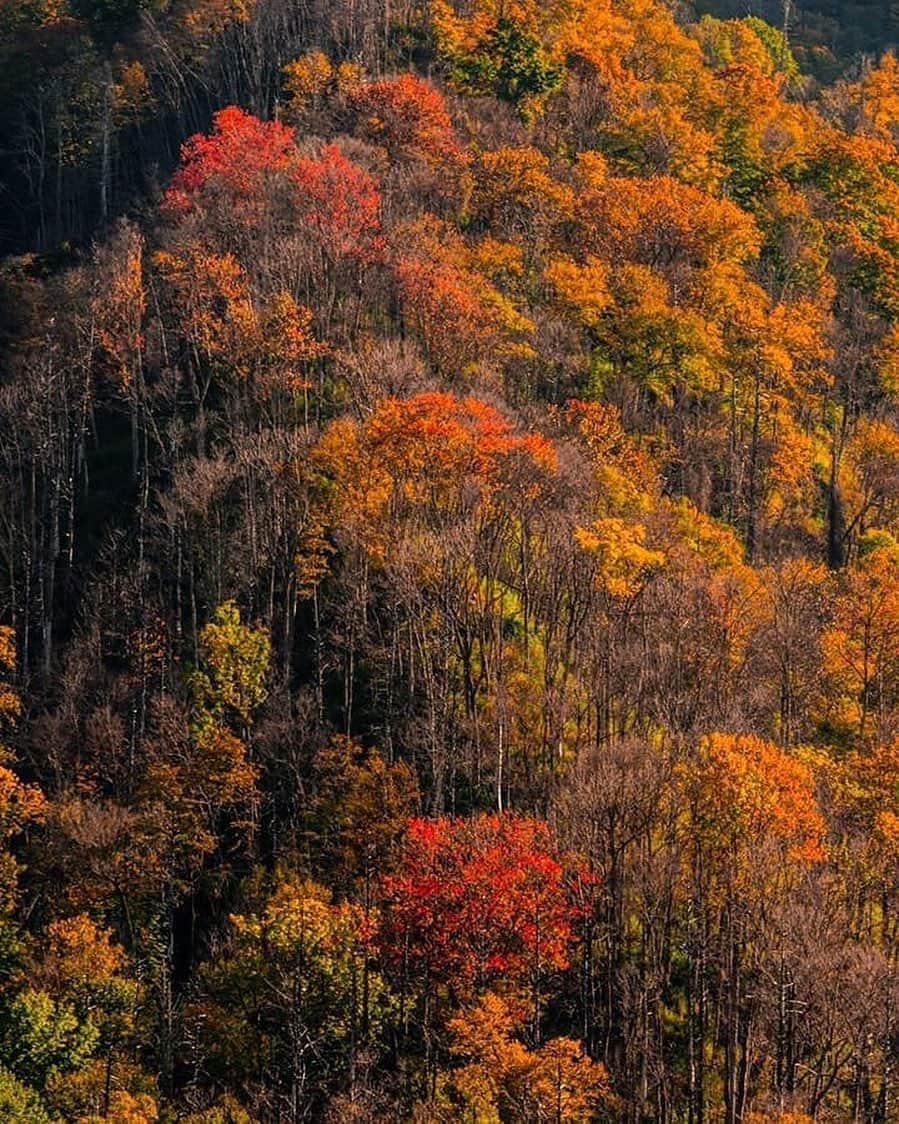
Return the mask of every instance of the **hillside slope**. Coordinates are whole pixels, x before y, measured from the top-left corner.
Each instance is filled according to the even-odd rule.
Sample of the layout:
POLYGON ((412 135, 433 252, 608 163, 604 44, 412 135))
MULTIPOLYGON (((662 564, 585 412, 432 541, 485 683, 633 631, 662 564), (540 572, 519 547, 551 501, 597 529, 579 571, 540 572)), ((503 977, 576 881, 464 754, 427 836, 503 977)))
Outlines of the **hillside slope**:
POLYGON ((0 269, 0 1118, 39 1122, 460 1121, 780 1122, 897 1120, 899 830, 899 61, 819 52, 805 16, 785 36, 762 18, 696 18, 659 0, 298 4, 288 0, 0 0, 2 230, 9 252, 0 269))

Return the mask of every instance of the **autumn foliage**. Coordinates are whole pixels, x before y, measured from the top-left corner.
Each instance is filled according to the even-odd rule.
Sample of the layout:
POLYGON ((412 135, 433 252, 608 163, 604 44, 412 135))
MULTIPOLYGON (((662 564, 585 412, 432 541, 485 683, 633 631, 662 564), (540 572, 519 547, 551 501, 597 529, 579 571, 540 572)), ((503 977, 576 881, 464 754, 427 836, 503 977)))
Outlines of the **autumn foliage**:
POLYGON ((393 971, 406 973, 419 984, 448 987, 465 994, 500 978, 526 980, 532 974, 566 966, 578 923, 578 911, 571 898, 568 879, 575 876, 551 852, 551 838, 544 823, 516 818, 483 817, 455 822, 445 819, 411 821, 398 872, 385 878, 382 889, 385 903, 385 950, 393 971))
POLYGON ((404 74, 397 77, 359 85, 350 95, 350 105, 359 116, 361 132, 384 145, 392 156, 423 159, 439 165, 464 163, 467 158, 458 140, 443 98, 437 89, 412 74, 404 74))
POLYGON ((175 214, 188 212, 196 206, 200 195, 207 188, 226 191, 227 206, 244 210, 248 218, 263 191, 266 177, 289 168, 294 150, 294 131, 276 122, 264 122, 234 106, 220 110, 214 118, 211 134, 196 134, 187 140, 182 148, 181 163, 166 193, 165 206, 175 214))
POLYGON ((861 0, 760 1, 748 16, 736 0, 428 0, 416 5, 230 0, 0 0, 0 1120, 18 1124, 355 1124, 563 1124, 896 1124, 899 1086, 899 81, 897 4, 861 0))

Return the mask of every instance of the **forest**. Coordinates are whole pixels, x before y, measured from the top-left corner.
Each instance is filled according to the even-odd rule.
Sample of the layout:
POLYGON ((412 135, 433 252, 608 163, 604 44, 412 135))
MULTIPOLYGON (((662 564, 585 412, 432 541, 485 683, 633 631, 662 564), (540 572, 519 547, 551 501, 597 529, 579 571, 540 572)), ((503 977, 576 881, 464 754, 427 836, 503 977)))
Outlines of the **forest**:
POLYGON ((743 3, 661 0, 0 0, 0 1121, 10 1124, 564 1124, 888 1124, 899 1121, 899 57, 899 4, 872 0, 743 3))

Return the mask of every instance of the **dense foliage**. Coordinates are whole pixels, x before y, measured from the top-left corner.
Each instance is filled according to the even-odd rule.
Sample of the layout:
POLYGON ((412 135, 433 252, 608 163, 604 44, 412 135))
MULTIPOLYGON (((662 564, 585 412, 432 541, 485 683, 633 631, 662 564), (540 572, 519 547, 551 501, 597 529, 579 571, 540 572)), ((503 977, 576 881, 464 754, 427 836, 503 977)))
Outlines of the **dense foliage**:
POLYGON ((0 1118, 16 1122, 513 1121, 885 1123, 899 1119, 899 65, 885 46, 896 31, 897 6, 812 3, 698 13, 658 0, 429 0, 423 5, 235 0, 0 0, 0 232, 10 250, 0 266, 0 1118))

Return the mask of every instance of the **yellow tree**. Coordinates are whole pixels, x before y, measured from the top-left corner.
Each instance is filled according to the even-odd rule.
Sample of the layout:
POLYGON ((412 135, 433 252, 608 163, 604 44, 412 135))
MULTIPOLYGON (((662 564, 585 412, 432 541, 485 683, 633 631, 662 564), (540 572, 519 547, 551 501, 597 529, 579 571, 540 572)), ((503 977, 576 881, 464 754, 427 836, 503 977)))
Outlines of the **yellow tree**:
POLYGON ((563 223, 573 217, 574 193, 570 187, 553 176, 548 158, 535 148, 514 148, 509 146, 482 153, 475 171, 475 186, 472 204, 476 217, 504 236, 521 239, 532 252, 541 247, 563 223))
MULTIPOLYGON (((42 822, 46 815, 47 805, 44 795, 37 786, 24 784, 11 768, 12 754, 0 740, 0 843, 0 927, 12 938, 14 933, 11 917, 16 904, 19 874, 22 869, 10 848, 11 841, 23 833, 32 825, 42 822)), ((0 738, 5 737, 14 727, 20 714, 21 702, 12 682, 16 666, 16 647, 14 630, 8 626, 0 626, 0 738)), ((15 940, 10 941, 5 937, 3 943, 4 953, 14 952, 15 940)))
POLYGON ((335 902, 324 887, 280 870, 269 885, 263 877, 250 887, 249 910, 232 918, 226 946, 203 970, 204 994, 195 1012, 214 1067, 238 1085, 259 1087, 266 1102, 291 1122, 302 1120, 324 1090, 352 1079, 357 1061, 366 1051, 377 1050, 394 1011, 394 1002, 381 976, 372 968, 371 944, 378 923, 374 914, 348 902, 335 902))
POLYGON ((586 1055, 581 1043, 571 1038, 554 1038, 531 1050, 519 1036, 526 1019, 526 1007, 515 998, 487 991, 473 1007, 464 1010, 447 1024, 451 1033, 450 1052, 465 1063, 442 1078, 442 1092, 458 1105, 459 1115, 440 1114, 443 1119, 459 1119, 486 1124, 508 1119, 526 1122, 550 1121, 557 1124, 595 1119, 604 1108, 612 1107, 606 1067, 586 1055))
POLYGON ((688 1051, 692 1106, 702 1115, 705 1109, 709 1027, 708 970, 713 964, 721 980, 718 1040, 723 1048, 722 1070, 724 1119, 733 1124, 741 1118, 748 1094, 748 1061, 753 1024, 758 1013, 751 997, 751 980, 764 956, 765 933, 759 911, 764 901, 773 902, 807 866, 823 859, 825 824, 816 800, 814 775, 808 765, 769 742, 754 736, 717 733, 707 736, 679 769, 684 815, 682 824, 684 888, 688 904, 689 1005, 688 1016, 688 1051))
POLYGON ((108 369, 122 394, 128 397, 131 423, 132 473, 137 476, 140 456, 139 433, 144 394, 143 379, 143 325, 147 300, 143 266, 144 243, 141 234, 132 226, 123 224, 118 227, 110 244, 97 254, 97 291, 91 302, 91 311, 101 354, 108 369))
POLYGON ((899 555, 893 545, 881 545, 866 554, 841 577, 840 594, 835 600, 832 623, 822 635, 825 692, 821 704, 821 722, 834 739, 864 742, 891 718, 899 701, 899 661, 896 654, 895 638, 899 623, 899 555))

